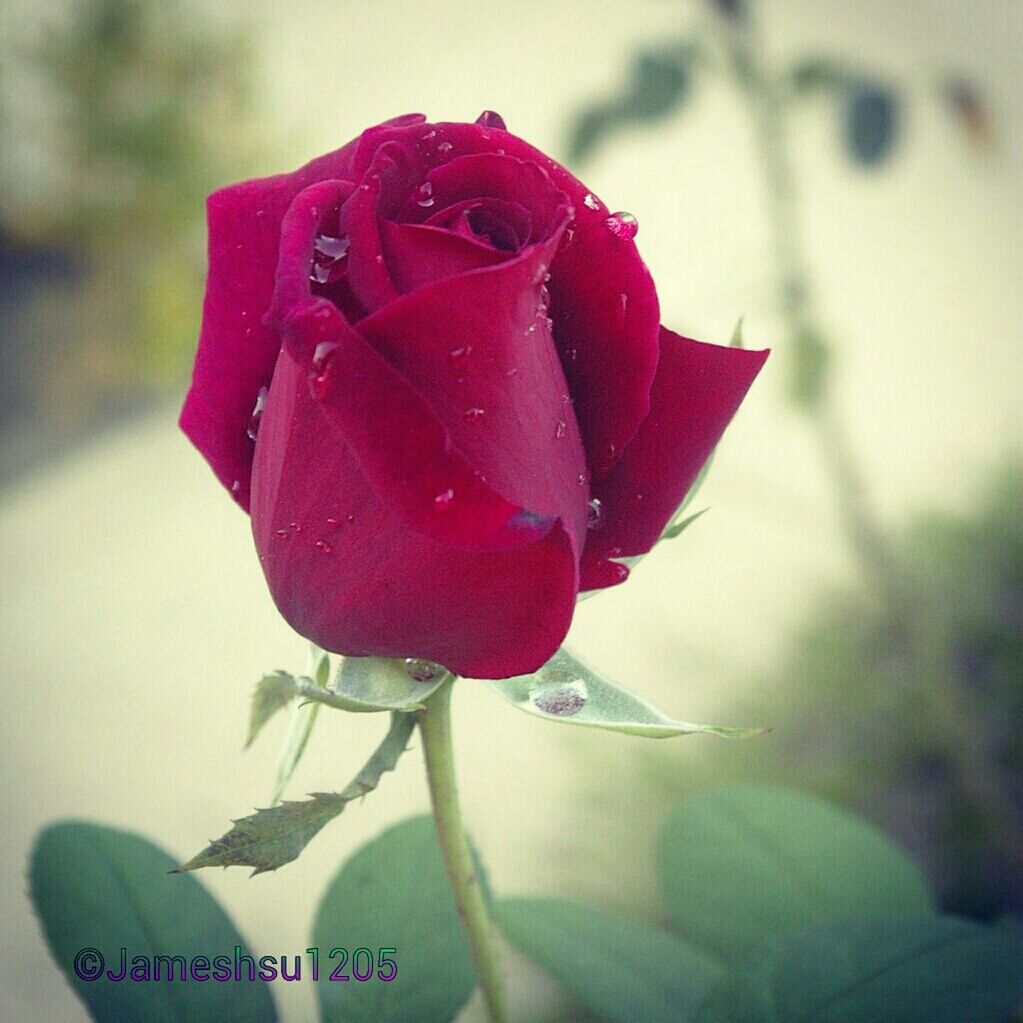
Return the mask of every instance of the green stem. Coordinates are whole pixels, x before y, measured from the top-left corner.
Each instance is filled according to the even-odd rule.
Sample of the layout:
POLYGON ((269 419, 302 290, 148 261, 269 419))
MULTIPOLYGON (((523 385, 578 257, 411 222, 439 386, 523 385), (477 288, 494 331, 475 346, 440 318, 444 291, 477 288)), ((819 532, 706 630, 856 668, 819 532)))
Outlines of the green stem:
POLYGON ((508 1017, 495 933, 463 825, 458 798, 454 761, 450 704, 454 677, 427 699, 418 717, 424 744, 424 754, 436 828, 442 856, 459 914, 469 945, 491 1023, 507 1023, 508 1017))
POLYGON ((812 302, 812 282, 800 224, 797 183, 790 157, 785 87, 766 62, 752 17, 742 24, 722 24, 725 46, 734 76, 751 115, 757 149, 764 176, 775 285, 791 346, 797 359, 810 361, 815 386, 801 403, 820 445, 824 466, 840 505, 844 530, 868 580, 883 602, 895 634, 900 633, 908 659, 906 685, 914 704, 936 734, 945 736, 957 761, 961 792, 987 812, 995 843, 1006 863, 1023 876, 1023 823, 1007 789, 1001 785, 978 742, 985 727, 980 715, 952 670, 947 641, 929 625, 925 590, 911 577, 868 499, 867 489, 851 443, 830 401, 827 353, 812 302))

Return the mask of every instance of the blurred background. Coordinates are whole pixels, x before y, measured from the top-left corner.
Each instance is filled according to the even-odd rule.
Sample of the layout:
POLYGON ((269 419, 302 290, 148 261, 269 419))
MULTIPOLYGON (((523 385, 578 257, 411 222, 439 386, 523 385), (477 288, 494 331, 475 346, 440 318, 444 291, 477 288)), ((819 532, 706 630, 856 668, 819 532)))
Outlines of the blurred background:
MULTIPOLYGON (((39 7, 0 0, 0 561, 5 593, 0 638, 8 694, 0 728, 5 777, 0 844, 0 1016, 78 1020, 86 1016, 50 961, 24 891, 25 860, 37 829, 58 817, 82 817, 141 831, 183 860, 271 791, 275 727, 243 756, 248 693, 266 669, 300 670, 304 647, 274 612, 243 519, 175 426, 197 338, 204 271, 203 197, 222 183, 292 168, 389 116, 420 109, 433 119, 472 120, 484 107, 499 110, 512 130, 570 165, 607 204, 639 218, 638 245, 658 284, 664 322, 680 333, 724 344, 741 316, 745 344, 775 352, 720 448, 697 504, 711 511, 639 566, 627 586, 581 604, 569 642, 587 661, 680 718, 773 726, 771 735, 739 745, 699 736, 660 743, 546 726, 467 682, 459 686, 455 710, 465 809, 498 891, 571 895, 656 920, 660 908, 650 883, 655 825, 679 798, 725 781, 772 779, 826 795, 874 820, 924 864, 946 909, 987 920, 1023 913, 1023 294, 1019 286, 1023 222, 1023 12, 1017 0, 912 0, 895 6, 876 0, 582 0, 568 5, 522 0, 497 20, 485 4, 408 5, 395 0, 198 5, 178 0, 81 0, 39 7)), ((386 824, 427 806, 420 766, 410 755, 374 796, 320 836, 300 862, 250 882, 242 870, 204 875, 257 951, 303 950, 315 901, 340 861, 386 824)), ((290 794, 342 785, 379 739, 378 721, 322 714, 290 794)), ((557 1019, 559 994, 538 972, 516 959, 515 1002, 557 1019)), ((278 984, 275 994, 290 1020, 307 1018, 312 992, 278 984)))

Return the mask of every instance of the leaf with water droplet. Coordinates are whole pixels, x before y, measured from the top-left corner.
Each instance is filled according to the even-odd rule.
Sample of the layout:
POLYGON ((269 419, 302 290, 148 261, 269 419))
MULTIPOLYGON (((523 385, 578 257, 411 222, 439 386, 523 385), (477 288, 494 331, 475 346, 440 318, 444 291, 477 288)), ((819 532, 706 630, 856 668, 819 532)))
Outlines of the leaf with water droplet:
POLYGON ((636 694, 599 675, 563 647, 536 673, 509 679, 488 681, 488 685, 519 709, 546 719, 651 738, 666 738, 685 734, 706 733, 728 738, 746 738, 765 733, 767 729, 695 724, 670 718, 636 694))
POLYGON ((429 680, 417 680, 407 666, 408 660, 432 664, 418 659, 397 659, 378 657, 346 657, 341 660, 333 689, 301 688, 300 695, 307 699, 339 709, 360 713, 390 711, 410 712, 420 709, 424 701, 451 675, 438 664, 429 680))
POLYGON ((414 714, 393 713, 387 735, 356 777, 339 793, 313 793, 308 800, 285 802, 278 806, 257 810, 255 814, 236 820, 231 830, 179 868, 183 872, 211 866, 253 866, 253 875, 274 870, 295 859, 322 828, 341 813, 349 803, 376 788, 383 774, 394 769, 407 744, 415 725, 414 714))

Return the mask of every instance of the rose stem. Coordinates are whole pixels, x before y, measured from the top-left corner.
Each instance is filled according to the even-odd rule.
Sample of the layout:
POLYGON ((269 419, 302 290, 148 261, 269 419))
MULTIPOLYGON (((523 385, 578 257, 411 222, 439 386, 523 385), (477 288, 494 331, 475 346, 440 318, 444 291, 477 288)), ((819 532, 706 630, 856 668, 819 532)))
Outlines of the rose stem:
POLYGON ((426 700, 418 715, 418 724, 423 737, 425 762, 440 850, 462 924, 466 934, 491 1023, 508 1023, 503 977, 501 973, 495 934, 464 828, 458 798, 453 749, 450 704, 454 678, 450 678, 426 700))
POLYGON ((1015 872, 1023 874, 1023 822, 1007 788, 994 776, 982 750, 983 719, 952 669, 947 640, 927 620, 924 592, 912 578, 868 498, 868 490, 848 436, 834 410, 828 386, 830 373, 820 327, 811 303, 811 279, 799 217, 797 180, 791 163, 788 139, 788 98, 782 76, 769 67, 752 16, 739 24, 718 20, 732 73, 752 117, 756 144, 764 177, 776 288, 792 345, 800 359, 815 358, 807 343, 815 344, 824 361, 818 368, 816 398, 804 402, 802 410, 815 430, 825 466, 840 504, 847 539, 884 604, 895 634, 901 634, 909 662, 905 673, 918 709, 938 735, 946 736, 957 762, 961 792, 985 810, 1000 855, 1015 872))

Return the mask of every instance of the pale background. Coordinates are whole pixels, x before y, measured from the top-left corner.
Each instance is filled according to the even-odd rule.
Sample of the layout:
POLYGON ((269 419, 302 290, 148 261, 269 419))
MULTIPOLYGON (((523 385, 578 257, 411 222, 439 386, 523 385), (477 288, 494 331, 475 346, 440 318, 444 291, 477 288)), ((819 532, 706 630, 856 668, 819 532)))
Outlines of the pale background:
MULTIPOLYGON (((183 859, 268 795, 282 720, 242 755, 248 695, 262 671, 303 665, 303 645, 278 618, 265 590, 246 523, 175 426, 176 408, 168 404, 22 475, 0 494, 0 563, 4 592, 0 637, 6 688, 0 733, 5 782, 0 800, 0 1018, 54 1020, 87 1018, 50 961, 25 893, 26 858, 35 832, 53 819, 74 815, 140 831, 183 859)), ((825 114, 810 107, 794 136, 823 317, 842 342, 839 401, 884 519, 898 520, 923 501, 951 509, 971 507, 979 478, 1023 441, 1021 330, 1023 19, 1016 0, 794 1, 765 5, 765 28, 778 52, 818 45, 924 82, 936 66, 966 67, 987 95, 1000 131, 997 152, 982 162, 956 142, 927 103, 916 104, 897 160, 869 177, 846 166, 827 139, 825 114)), ((282 169, 340 144, 369 124, 415 109, 438 119, 472 119, 485 107, 501 111, 510 128, 554 155, 563 153, 567 117, 574 105, 613 86, 626 48, 686 20, 686 6, 667 2, 400 3, 384 0, 330 3, 247 4, 261 67, 256 110, 288 150, 282 169)), ((853 573, 808 432, 782 399, 785 351, 778 349, 726 438, 704 493, 713 510, 692 531, 648 558, 627 586, 581 605, 570 641, 588 660, 685 719, 726 721, 733 695, 778 648, 818 581, 853 573)), ((713 87, 665 129, 635 132, 597 157, 585 180, 613 208, 628 208, 640 220, 639 246, 658 284, 666 324, 704 340, 726 341, 739 314, 750 347, 769 346, 781 329, 770 307, 763 206, 744 112, 724 87, 713 87)), ((579 854, 578 827, 598 828, 615 844, 615 804, 579 825, 579 767, 599 778, 642 741, 552 727, 518 713, 481 687, 464 682, 456 694, 457 751, 466 814, 499 892, 555 892, 599 899, 608 882, 579 854)), ((242 869, 202 874, 259 954, 305 949, 314 903, 343 858, 387 824, 428 807, 419 754, 413 751, 373 796, 325 829, 298 863, 251 881, 242 869)), ((384 721, 323 712, 290 794, 343 785, 378 740, 384 721)), ((548 1004, 552 988, 519 964, 512 989, 516 1004, 548 1004)), ((310 1019, 311 985, 274 985, 288 1020, 310 1019)), ((679 770, 715 739, 680 739, 679 770)), ((650 850, 640 841, 629 866, 648 874, 650 850)), ((13 7, 8 26, 29 26, 35 9, 13 7)))

